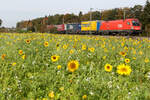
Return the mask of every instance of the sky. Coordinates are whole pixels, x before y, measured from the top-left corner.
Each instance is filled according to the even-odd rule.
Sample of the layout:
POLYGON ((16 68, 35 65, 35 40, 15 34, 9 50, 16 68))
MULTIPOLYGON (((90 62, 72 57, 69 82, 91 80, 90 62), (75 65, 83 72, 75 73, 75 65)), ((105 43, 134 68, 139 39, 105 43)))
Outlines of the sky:
POLYGON ((23 20, 27 20, 45 16, 48 15, 60 14, 73 13, 78 14, 81 10, 84 14, 85 13, 89 12, 90 8, 93 8, 93 11, 103 9, 108 9, 124 7, 134 7, 134 5, 145 5, 146 1, 147 0, 0 0, 0 19, 4 20, 3 21, 2 26, 9 27, 16 27, 16 23, 23 20))

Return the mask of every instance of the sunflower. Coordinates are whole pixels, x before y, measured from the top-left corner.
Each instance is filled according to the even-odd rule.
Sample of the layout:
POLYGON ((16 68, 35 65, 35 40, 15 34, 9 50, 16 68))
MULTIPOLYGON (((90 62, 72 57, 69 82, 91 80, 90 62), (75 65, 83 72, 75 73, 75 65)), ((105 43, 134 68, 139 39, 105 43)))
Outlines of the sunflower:
POLYGON ((75 60, 71 60, 73 61, 68 62, 68 70, 71 72, 73 72, 78 69, 79 65, 79 62, 75 60))
POLYGON ((56 47, 59 47, 60 46, 58 42, 56 45, 56 47))
POLYGON ((122 48, 124 46, 124 42, 122 42, 121 44, 122 48))
POLYGON ((64 90, 64 87, 60 87, 59 90, 62 91, 64 90))
POLYGON ((19 50, 19 54, 22 55, 23 53, 23 51, 21 50, 19 50))
POLYGON ((43 98, 42 100, 49 100, 47 98, 43 98))
POLYGON ((94 52, 95 50, 95 48, 89 48, 90 53, 91 52, 94 52))
POLYGON ((61 67, 63 66, 59 65, 57 67, 58 70, 62 68, 61 67))
POLYGON ((68 52, 71 54, 75 53, 74 52, 74 50, 72 49, 68 52))
POLYGON ((108 64, 107 64, 103 67, 105 67, 105 71, 110 72, 112 71, 112 65, 108 64))
POLYGON ((52 91, 47 95, 51 98, 55 98, 53 97, 55 96, 53 91, 52 91))
POLYGON ((126 56, 126 52, 120 52, 120 55, 125 56, 126 56))
POLYGON ((147 59, 146 57, 144 61, 146 62, 144 63, 146 63, 150 62, 149 61, 148 57, 147 59))
POLYGON ((104 61, 106 58, 106 56, 101 57, 103 58, 104 61))
POLYGON ((118 65, 117 69, 117 73, 121 75, 130 75, 130 74, 132 71, 131 67, 127 65, 123 64, 119 65, 118 65))
POLYGON ((136 50, 133 50, 132 53, 135 54, 136 54, 136 50))
POLYGON ((104 51, 105 53, 109 51, 108 50, 107 48, 104 48, 104 51))
POLYGON ((82 45, 82 50, 86 50, 86 45, 82 45))
POLYGON ((30 42, 30 40, 26 40, 26 43, 29 44, 30 42))
POLYGON ((15 66, 16 64, 16 62, 14 62, 13 61, 12 66, 15 66))
POLYGON ((133 60, 136 60, 136 57, 133 57, 133 60))
POLYGON ((68 46, 66 44, 62 46, 64 47, 62 48, 67 49, 68 46))
POLYGON ((130 59, 125 59, 125 63, 130 63, 130 59))
POLYGON ((48 47, 49 43, 48 42, 44 42, 44 46, 47 47, 48 47))
POLYGON ((59 58, 59 56, 55 55, 51 56, 51 58, 52 62, 56 62, 59 58))
POLYGON ((128 47, 125 46, 124 49, 126 51, 128 51, 128 47))
POLYGON ((83 99, 87 99, 87 95, 83 95, 82 98, 83 99))
POLYGON ((4 60, 6 56, 6 54, 2 54, 1 58, 3 59, 1 60, 4 60))
POLYGON ((139 55, 143 55, 143 52, 141 51, 139 51, 139 55))
POLYGON ((26 57, 26 55, 23 55, 22 57, 23 61, 26 57))

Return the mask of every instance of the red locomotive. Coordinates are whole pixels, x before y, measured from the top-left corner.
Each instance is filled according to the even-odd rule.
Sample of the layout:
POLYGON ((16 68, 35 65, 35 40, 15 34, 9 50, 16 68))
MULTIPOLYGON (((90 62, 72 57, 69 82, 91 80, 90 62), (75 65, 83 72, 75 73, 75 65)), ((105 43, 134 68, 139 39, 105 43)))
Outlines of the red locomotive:
POLYGON ((107 21, 102 21, 101 23, 100 30, 98 31, 102 32, 106 33, 104 32, 108 33, 109 31, 110 35, 112 33, 113 34, 114 33, 118 34, 116 33, 122 33, 126 34, 124 33, 133 34, 140 33, 141 31, 141 25, 139 21, 137 20, 139 19, 127 19, 123 20, 119 20, 107 21))

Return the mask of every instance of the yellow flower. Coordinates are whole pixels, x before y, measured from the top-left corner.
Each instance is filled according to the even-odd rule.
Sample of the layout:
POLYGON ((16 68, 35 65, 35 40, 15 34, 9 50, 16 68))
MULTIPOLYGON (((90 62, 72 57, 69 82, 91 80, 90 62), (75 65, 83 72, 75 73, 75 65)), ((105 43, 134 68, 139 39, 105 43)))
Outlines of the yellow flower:
POLYGON ((148 63, 149 61, 149 59, 147 58, 145 58, 145 63, 148 63))
POLYGON ((1 58, 3 59, 1 60, 4 60, 6 56, 6 54, 2 54, 1 58))
POLYGON ((112 71, 112 65, 108 64, 107 64, 103 67, 105 67, 105 71, 110 72, 112 71))
POLYGON ((71 72, 73 72, 78 69, 79 65, 79 62, 75 60, 71 60, 73 61, 68 62, 68 70, 71 72))
POLYGON ((90 53, 91 52, 94 52, 95 50, 95 48, 89 48, 90 53))
POLYGON ((106 48, 104 48, 104 52, 108 52, 108 49, 106 48))
POLYGON ((49 100, 47 98, 43 98, 42 100, 49 100))
POLYGON ((74 50, 70 50, 69 53, 72 54, 74 53, 74 50))
POLYGON ((30 40, 26 40, 26 43, 29 44, 30 42, 30 40))
POLYGON ((125 46, 124 49, 126 51, 128 51, 128 47, 125 46))
POLYGON ((136 54, 136 50, 133 50, 132 53, 135 54, 136 54))
POLYGON ((124 46, 124 42, 122 42, 121 44, 122 48, 124 46))
POLYGON ((56 62, 59 58, 59 56, 55 55, 51 56, 51 58, 52 62, 56 62))
POLYGON ((55 98, 53 97, 55 96, 53 91, 52 91, 47 95, 51 98, 55 98))
POLYGON ((125 56, 126 56, 126 52, 120 52, 120 55, 125 56))
POLYGON ((130 59, 125 59, 125 63, 130 63, 130 59))
POLYGON ((138 54, 143 55, 143 52, 141 51, 138 52, 140 53, 138 54))
POLYGON ((82 50, 86 50, 86 45, 82 45, 82 50))
POLYGON ((16 64, 16 62, 12 63, 12 66, 15 66, 16 64))
POLYGON ((64 90, 64 87, 60 87, 59 90, 62 91, 64 90))
POLYGON ((26 57, 26 55, 23 55, 22 57, 23 61, 26 57))
POLYGON ((130 74, 132 71, 130 66, 123 64, 119 65, 118 65, 117 69, 117 73, 121 75, 130 75, 130 74))
POLYGON ((63 66, 59 65, 58 64, 57 69, 61 69, 61 67, 63 66))
POLYGON ((63 45, 63 48, 66 49, 67 49, 68 46, 67 45, 63 45))
POLYGON ((103 44, 101 44, 101 48, 105 48, 105 43, 103 44))
POLYGON ((136 60, 136 57, 133 57, 133 60, 136 60))
POLYGON ((59 47, 59 43, 58 44, 57 42, 56 47, 59 47))
POLYGON ((83 95, 82 98, 83 99, 87 99, 87 95, 83 95))
POLYGON ((103 56, 103 60, 107 59, 106 58, 106 56, 103 56))
POLYGON ((47 47, 48 47, 49 43, 48 42, 44 42, 44 46, 47 47))
POLYGON ((115 47, 113 45, 112 50, 115 50, 115 47))
POLYGON ((23 51, 21 50, 19 50, 19 54, 22 55, 23 53, 23 51))

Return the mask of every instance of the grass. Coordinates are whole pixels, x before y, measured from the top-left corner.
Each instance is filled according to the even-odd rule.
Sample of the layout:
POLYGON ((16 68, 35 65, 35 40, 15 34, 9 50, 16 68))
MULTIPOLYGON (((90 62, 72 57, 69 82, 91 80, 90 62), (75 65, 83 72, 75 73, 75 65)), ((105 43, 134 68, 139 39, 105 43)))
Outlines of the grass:
MULTIPOLYGON (((122 37, 119 38, 115 37, 88 36, 66 35, 59 35, 42 33, 32 34, 27 33, 25 34, 12 33, 14 34, 6 33, 0 33, 0 56, 1 54, 0 63, 0 100, 80 100, 84 99, 89 100, 150 100, 150 47, 150 40, 146 39, 126 39, 122 37), (130 66, 132 71, 129 75, 121 75, 117 73, 117 68, 119 64, 124 64, 130 66), (69 71, 68 64, 69 62, 74 60, 79 63, 78 67, 74 72, 69 71), (107 64, 112 65, 112 70, 109 72, 106 71, 104 67, 107 64), (58 56, 58 60, 54 61, 52 60, 51 56, 58 56), (129 59, 131 62, 126 63, 124 59, 129 59), (19 49, 23 51, 23 53, 19 53, 19 49)), ((71 68, 75 67, 78 65, 75 63, 71 68)))

